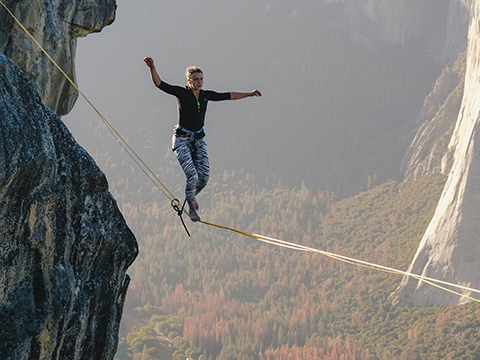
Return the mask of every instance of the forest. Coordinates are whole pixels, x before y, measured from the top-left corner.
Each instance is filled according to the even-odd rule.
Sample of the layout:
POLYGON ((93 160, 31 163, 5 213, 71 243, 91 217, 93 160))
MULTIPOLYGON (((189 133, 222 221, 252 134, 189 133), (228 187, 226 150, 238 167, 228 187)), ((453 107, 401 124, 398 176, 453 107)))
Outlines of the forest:
MULTIPOLYGON (((220 360, 233 359, 283 360, 387 359, 480 359, 480 308, 478 304, 421 308, 393 307, 388 299, 401 280, 400 276, 356 266, 317 254, 275 247, 226 231, 188 222, 193 237, 187 236, 181 224, 167 202, 136 205, 126 202, 122 206, 123 213, 139 241, 141 252, 130 272, 132 279, 127 299, 116 360, 176 359, 220 360)), ((260 186, 253 176, 226 172, 212 181, 206 195, 200 195, 203 218, 208 221, 403 270, 407 268, 433 213, 445 180, 443 175, 427 175, 415 181, 402 182, 394 180, 375 186, 373 178, 369 180, 369 190, 347 199, 337 200, 333 193, 320 191, 315 193, 303 184, 300 188, 289 189, 278 184, 269 189, 260 186)))

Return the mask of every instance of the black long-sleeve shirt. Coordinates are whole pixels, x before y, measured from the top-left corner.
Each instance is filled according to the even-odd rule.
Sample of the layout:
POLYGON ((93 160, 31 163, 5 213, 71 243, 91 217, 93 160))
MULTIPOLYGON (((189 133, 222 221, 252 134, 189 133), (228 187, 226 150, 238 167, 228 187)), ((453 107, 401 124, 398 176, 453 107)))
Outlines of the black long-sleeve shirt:
POLYGON ((170 85, 162 80, 158 88, 170 95, 173 95, 177 97, 179 115, 178 124, 182 127, 194 132, 198 131, 203 128, 205 121, 205 117, 208 101, 214 101, 231 100, 230 92, 220 93, 210 90, 200 90, 198 98, 198 102, 192 90, 187 86, 183 87, 175 85, 170 85))

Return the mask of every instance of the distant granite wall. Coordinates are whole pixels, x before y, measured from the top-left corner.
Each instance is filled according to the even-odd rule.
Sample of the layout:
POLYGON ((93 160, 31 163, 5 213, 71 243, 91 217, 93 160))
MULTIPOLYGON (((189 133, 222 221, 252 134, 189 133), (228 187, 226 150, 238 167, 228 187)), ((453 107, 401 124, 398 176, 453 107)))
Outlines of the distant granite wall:
POLYGON ((467 43, 467 33, 469 14, 463 0, 326 0, 322 0, 326 3, 343 3, 347 22, 341 26, 346 26, 348 34, 355 40, 367 46, 372 45, 378 42, 389 44, 399 44, 420 49, 425 47, 442 64, 453 64, 459 54, 465 51, 467 43))
MULTIPOLYGON (((104 27, 112 23, 115 17, 116 0, 58 0, 54 1, 32 0, 3 0, 6 5, 68 75, 75 81, 76 39, 94 32, 99 32, 104 27)), ((0 4, 0 51, 8 56, 10 60, 19 66, 33 83, 43 102, 60 116, 67 114, 73 107, 78 96, 77 92, 57 69, 17 24, 0 4)))
POLYGON ((0 360, 40 359, 73 360, 112 359, 116 351, 119 325, 129 279, 126 273, 127 268, 134 260, 138 252, 136 240, 126 224, 108 188, 106 178, 89 155, 79 146, 57 115, 42 103, 39 96, 21 71, 4 56, 0 54, 0 321, 0 360))
POLYGON ((459 113, 464 93, 464 89, 466 65, 466 52, 459 57, 454 66, 445 68, 442 74, 437 80, 433 89, 426 99, 418 116, 418 120, 421 124, 402 162, 402 173, 406 179, 415 180, 421 176, 432 173, 449 174, 453 160, 453 153, 447 150, 459 113))
MULTIPOLYGON (((469 42, 467 52, 464 94, 457 122, 448 146, 448 152, 443 159, 448 159, 441 165, 451 169, 440 200, 433 218, 427 229, 408 271, 414 273, 474 288, 480 289, 480 141, 480 1, 469 1, 467 4, 471 12, 471 19, 469 29, 469 42)), ((394 304, 419 306, 427 306, 445 304, 458 304, 469 300, 431 286, 410 277, 405 277, 397 290, 391 297, 394 304)), ((466 295, 480 299, 480 294, 460 291, 466 295)))

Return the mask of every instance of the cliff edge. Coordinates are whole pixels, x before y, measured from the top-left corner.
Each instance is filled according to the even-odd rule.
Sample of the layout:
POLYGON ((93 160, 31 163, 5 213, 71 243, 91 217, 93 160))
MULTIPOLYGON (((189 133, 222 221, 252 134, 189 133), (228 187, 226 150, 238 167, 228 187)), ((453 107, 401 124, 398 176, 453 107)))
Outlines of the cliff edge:
POLYGON ((42 102, 39 96, 19 68, 8 60, 4 55, 0 55, 0 298, 0 318, 2 322, 0 329, 0 358, 4 360, 13 359, 112 359, 116 351, 118 329, 129 279, 125 272, 137 255, 137 243, 118 209, 115 201, 109 192, 106 178, 89 155, 78 145, 58 116, 42 102))
MULTIPOLYGON (((100 32, 102 28, 112 23, 115 18, 116 0, 62 0, 54 1, 32 0, 2 0, 15 16, 45 49, 60 67, 75 81, 75 70, 76 44, 77 38, 96 32, 100 32)), ((8 56, 10 60, 19 66, 30 80, 34 81, 33 86, 40 95, 42 101, 60 116, 67 114, 73 107, 78 96, 77 92, 7 12, 0 4, 0 51, 8 56)))
MULTIPOLYGON (((446 184, 432 220, 427 229, 408 271, 414 273, 474 288, 480 290, 480 263, 478 259, 480 252, 480 152, 477 139, 480 145, 480 76, 480 3, 476 1, 467 2, 471 12, 471 18, 469 28, 469 40, 467 52, 464 92, 459 114, 446 154, 441 168, 450 168, 446 184)), ((406 276, 399 287, 390 297, 395 305, 427 306, 468 302, 468 298, 458 296, 406 276)), ((463 291, 464 295, 479 298, 479 294, 463 291)))

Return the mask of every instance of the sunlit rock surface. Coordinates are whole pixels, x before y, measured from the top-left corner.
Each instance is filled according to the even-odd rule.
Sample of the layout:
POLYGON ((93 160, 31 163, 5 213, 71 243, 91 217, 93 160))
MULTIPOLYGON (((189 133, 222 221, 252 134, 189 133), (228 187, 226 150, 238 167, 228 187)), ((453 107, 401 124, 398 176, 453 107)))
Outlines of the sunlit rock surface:
POLYGON ((0 360, 37 359, 113 359, 116 350, 118 329, 129 279, 125 272, 137 255, 137 243, 118 209, 115 201, 109 192, 106 178, 89 155, 77 144, 58 116, 41 102, 39 96, 20 70, 0 53, 0 320, 0 360))
POLYGON ((453 133, 454 126, 457 120, 463 97, 465 77, 466 53, 463 53, 456 62, 453 68, 447 67, 436 82, 432 91, 427 97, 418 117, 418 121, 422 123, 403 160, 402 169, 403 176, 410 180, 415 180, 421 176, 432 173, 441 173, 446 174, 450 172, 454 154, 448 150, 448 144, 453 133))
MULTIPOLYGON (((75 80, 76 39, 94 32, 99 32, 104 27, 112 23, 115 17, 116 0, 3 0, 5 4, 71 79, 75 80)), ((72 109, 78 96, 77 92, 53 64, 41 51, 0 4, 0 51, 8 56, 13 62, 19 66, 33 83, 43 102, 59 115, 65 115, 72 109)))
MULTIPOLYGON (((472 14, 469 30, 469 39, 464 94, 459 116, 447 150, 454 155, 445 158, 454 160, 452 164, 442 164, 442 166, 451 167, 447 181, 433 219, 429 225, 408 271, 414 273, 462 285, 480 290, 480 222, 480 102, 480 3, 472 0, 469 4, 472 14)), ((469 300, 416 280, 410 277, 405 277, 400 286, 391 297, 395 304, 404 305, 425 306, 462 303, 469 300)), ((478 293, 455 289, 468 296, 480 298, 478 293)))

